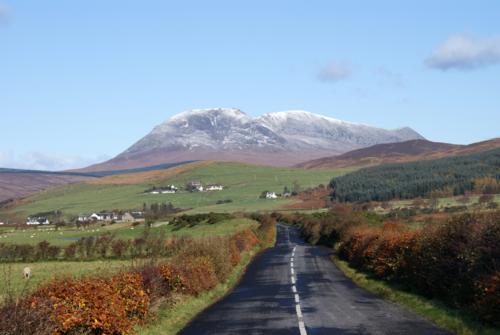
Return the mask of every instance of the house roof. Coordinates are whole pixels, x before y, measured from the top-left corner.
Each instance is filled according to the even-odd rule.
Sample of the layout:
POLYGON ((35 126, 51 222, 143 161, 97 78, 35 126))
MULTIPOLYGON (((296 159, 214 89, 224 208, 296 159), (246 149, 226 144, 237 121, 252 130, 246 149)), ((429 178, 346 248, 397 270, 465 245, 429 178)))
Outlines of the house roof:
POLYGON ((144 218, 144 214, 141 212, 131 212, 130 214, 133 218, 137 219, 144 218))

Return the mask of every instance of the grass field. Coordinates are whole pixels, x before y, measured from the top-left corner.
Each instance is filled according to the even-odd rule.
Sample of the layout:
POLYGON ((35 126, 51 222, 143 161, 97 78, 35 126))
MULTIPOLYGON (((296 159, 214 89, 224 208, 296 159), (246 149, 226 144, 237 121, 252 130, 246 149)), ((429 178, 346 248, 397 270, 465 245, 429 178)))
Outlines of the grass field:
MULTIPOLYGON (((95 225, 83 230, 72 227, 68 228, 63 228, 57 231, 48 229, 44 227, 28 229, 22 229, 16 230, 8 228, 4 228, 0 229, 0 243, 32 244, 33 245, 45 240, 54 245, 63 246, 83 237, 98 236, 109 232, 118 238, 131 239, 139 236, 144 233, 145 225, 132 226, 131 224, 115 224, 102 227, 99 225, 95 225)), ((252 227, 258 225, 255 221, 244 218, 227 220, 214 224, 201 223, 191 227, 178 227, 167 222, 161 222, 155 223, 153 228, 150 228, 151 232, 155 234, 163 233, 166 238, 184 236, 198 237, 207 235, 214 236, 218 236, 231 234, 243 228, 252 227)))
POLYGON ((87 261, 83 262, 77 261, 57 261, 29 263, 8 263, 0 264, 0 304, 9 293, 17 296, 30 292, 40 284, 49 281, 55 277, 68 276, 78 277, 93 273, 98 273, 104 275, 108 275, 130 266, 132 264, 130 260, 98 260, 94 261, 87 261), (22 270, 27 266, 32 269, 32 278, 26 281, 22 276, 22 270))
POLYGON ((348 172, 350 170, 310 170, 291 168, 278 168, 248 165, 239 163, 223 162, 213 162, 182 167, 177 173, 163 173, 153 172, 136 175, 130 175, 126 178, 115 177, 101 178, 98 183, 86 183, 74 184, 38 193, 28 198, 19 205, 8 210, 19 217, 23 217, 43 212, 58 210, 62 211, 67 218, 83 213, 95 211, 121 209, 133 209, 142 208, 143 203, 171 202, 174 206, 194 212, 224 212, 270 210, 275 209, 294 200, 290 199, 258 199, 261 192, 265 190, 281 193, 285 185, 291 187, 295 181, 304 189, 327 183, 335 176, 348 172), (145 190, 153 186, 160 186, 172 184, 182 187, 188 182, 193 180, 200 181, 205 184, 219 183, 225 186, 224 191, 194 193, 182 192, 175 194, 144 194, 145 190), (216 201, 231 199, 233 202, 217 205, 216 201))
MULTIPOLYGON (((97 260, 93 261, 51 261, 28 263, 21 262, 17 263, 0 264, 0 303, 10 290, 15 295, 29 292, 42 283, 59 276, 80 276, 93 273, 105 275, 121 270, 132 265, 132 260, 97 260), (28 282, 22 278, 22 269, 27 266, 33 270, 33 276, 28 282)), ((194 237, 230 235, 241 229, 257 227, 258 222, 245 218, 240 218, 222 221, 214 224, 201 223, 195 226, 178 228, 174 226, 164 224, 150 230, 157 233, 164 231, 166 237, 190 236, 194 237)), ((65 236, 80 237, 99 234, 108 231, 113 231, 119 238, 133 238, 142 234, 144 227, 137 226, 132 230, 130 225, 114 225, 106 227, 100 227, 100 231, 96 232, 97 227, 87 232, 64 230, 65 236)), ((53 232, 53 236, 47 231, 40 232, 35 239, 30 237, 32 232, 21 232, 17 235, 12 236, 11 242, 20 243, 29 243, 34 244, 42 240, 48 240, 51 244, 62 245, 72 242, 60 239, 59 232, 53 232)), ((9 239, 2 239, 3 243, 9 239)))

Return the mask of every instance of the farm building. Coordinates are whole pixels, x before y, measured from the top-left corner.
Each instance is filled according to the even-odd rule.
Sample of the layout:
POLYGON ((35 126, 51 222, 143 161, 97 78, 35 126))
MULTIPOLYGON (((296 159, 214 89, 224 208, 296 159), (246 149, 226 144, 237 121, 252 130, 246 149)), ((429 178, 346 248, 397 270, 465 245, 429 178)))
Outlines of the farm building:
POLYGON ((223 186, 218 184, 210 184, 212 185, 207 185, 205 189, 207 191, 219 191, 223 190, 223 186))
POLYGON ((151 189, 144 191, 151 194, 168 194, 175 193, 179 190, 178 189, 175 185, 168 185, 164 187, 154 187, 151 189))
POLYGON ((50 224, 50 221, 45 217, 38 217, 34 218, 28 217, 27 220, 26 224, 29 225, 46 225, 50 224))
POLYGON ((145 221, 144 213, 142 212, 137 211, 135 212, 127 212, 122 215, 121 221, 124 222, 140 222, 145 221))
POLYGON ((278 197, 275 192, 267 192, 266 195, 266 199, 274 199, 278 198, 278 197))
POLYGON ((198 192, 203 192, 204 190, 204 188, 201 182, 197 181, 192 181, 188 183, 186 188, 187 188, 188 191, 193 192, 197 191, 198 192))

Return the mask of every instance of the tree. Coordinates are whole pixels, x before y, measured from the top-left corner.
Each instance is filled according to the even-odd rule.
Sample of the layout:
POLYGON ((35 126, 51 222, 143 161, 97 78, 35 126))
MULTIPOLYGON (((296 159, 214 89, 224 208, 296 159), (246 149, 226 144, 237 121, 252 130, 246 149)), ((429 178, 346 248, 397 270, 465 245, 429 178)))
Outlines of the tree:
POLYGON ((296 179, 293 183, 292 188, 292 194, 296 195, 297 194, 301 191, 301 186, 297 180, 296 179))

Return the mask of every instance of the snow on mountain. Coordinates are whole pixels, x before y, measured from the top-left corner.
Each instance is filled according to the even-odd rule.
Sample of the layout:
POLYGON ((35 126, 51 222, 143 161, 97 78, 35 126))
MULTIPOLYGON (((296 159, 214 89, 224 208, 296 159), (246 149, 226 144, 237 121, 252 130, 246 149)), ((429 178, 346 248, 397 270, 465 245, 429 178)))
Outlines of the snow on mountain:
POLYGON ((256 118, 252 118, 240 110, 233 108, 212 108, 210 109, 196 109, 177 114, 158 126, 124 152, 103 165, 116 166, 137 166, 154 163, 160 163, 184 160, 212 159, 217 160, 234 160, 272 165, 289 165, 310 159, 341 153, 354 149, 381 143, 396 142, 424 138, 410 128, 404 128, 393 130, 382 129, 366 125, 348 122, 305 111, 288 111, 268 113, 256 118))

